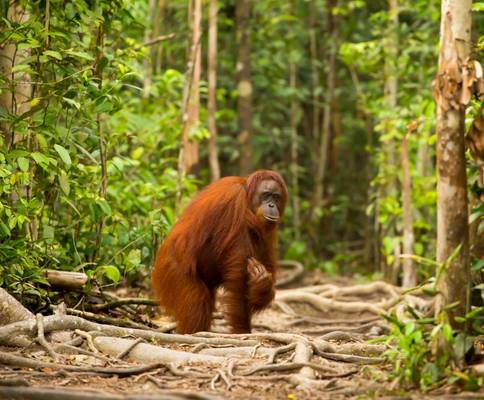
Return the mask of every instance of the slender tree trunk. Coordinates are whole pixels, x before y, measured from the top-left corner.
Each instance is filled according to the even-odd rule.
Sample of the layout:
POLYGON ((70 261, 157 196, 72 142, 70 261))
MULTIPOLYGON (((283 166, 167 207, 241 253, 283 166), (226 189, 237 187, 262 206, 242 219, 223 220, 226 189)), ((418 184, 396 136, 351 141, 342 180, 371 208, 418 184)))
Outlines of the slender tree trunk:
MULTIPOLYGON (((401 152, 402 180, 402 196, 403 218, 403 253, 408 254, 413 254, 414 241, 413 220, 413 207, 411 197, 412 192, 409 157, 409 150, 408 146, 410 131, 404 136, 402 141, 401 152)), ((417 284, 417 277, 413 262, 411 258, 405 258, 403 261, 403 277, 402 286, 405 288, 415 287, 417 284)))
MULTIPOLYGON (((164 0, 158 0, 158 5, 157 3, 153 29, 153 37, 155 38, 161 36, 163 31, 164 8, 165 2, 164 0)), ((163 46, 164 45, 160 44, 152 47, 150 51, 151 55, 152 65, 152 70, 155 74, 159 74, 161 71, 162 60, 163 50, 163 46)))
POLYGON ((201 70, 201 37, 202 33, 201 28, 202 0, 191 0, 190 24, 192 32, 191 41, 191 47, 187 71, 191 72, 187 79, 186 89, 186 106, 183 117, 184 121, 182 139, 183 137, 183 161, 185 173, 189 173, 199 162, 199 148, 198 143, 190 138, 191 132, 198 128, 199 120, 199 107, 200 101, 199 90, 199 86, 201 70))
POLYGON ((311 86, 312 94, 311 92, 312 100, 312 133, 314 142, 318 142, 318 140, 320 129, 319 125, 320 111, 318 88, 319 86, 318 55, 317 42, 317 9, 315 5, 315 0, 311 0, 309 3, 309 25, 310 29, 309 34, 309 41, 311 65, 311 86))
POLYGON ((437 170, 438 174, 437 191, 437 262, 445 264, 437 281, 438 294, 436 305, 436 315, 438 315, 450 305, 455 305, 449 312, 450 321, 455 325, 455 316, 463 316, 467 311, 469 304, 468 300, 470 271, 469 264, 467 179, 464 140, 464 120, 465 102, 462 96, 462 82, 465 74, 466 64, 470 55, 471 31, 471 0, 443 0, 441 11, 440 50, 438 73, 434 82, 434 95, 437 105, 437 119, 436 123, 437 141, 437 170), (449 257, 458 250, 457 255, 450 261, 449 257))
POLYGON ((322 204, 324 192, 324 183, 327 171, 328 157, 328 152, 330 147, 331 133, 332 107, 331 107, 334 97, 336 81, 336 62, 339 45, 338 36, 338 26, 336 18, 333 14, 333 10, 337 5, 337 0, 327 0, 327 30, 330 38, 329 57, 326 79, 325 103, 323 109, 323 122, 320 139, 319 155, 312 199, 309 212, 309 219, 312 219, 315 211, 322 204))
POLYGON ((293 213, 293 224, 296 240, 300 240, 300 212, 299 189, 298 164, 298 136, 297 129, 299 117, 298 115, 299 109, 296 96, 297 84, 297 68, 295 62, 291 60, 290 63, 290 87, 292 90, 290 125, 291 125, 291 176, 292 196, 291 194, 293 213))
MULTIPOLYGON (((104 134, 102 120, 102 113, 96 113, 96 129, 99 140, 99 148, 101 171, 101 178, 98 192, 100 197, 104 199, 106 197, 108 180, 107 171, 107 146, 104 134)), ((100 24, 97 30, 96 49, 96 55, 94 69, 94 76, 95 76, 99 86, 99 91, 101 91, 103 83, 103 76, 102 71, 99 67, 99 62, 103 56, 104 38, 105 33, 103 24, 100 24)), ((102 235, 105 222, 105 217, 103 214, 100 218, 96 226, 96 238, 95 249, 91 256, 91 261, 95 262, 100 249, 101 249, 102 235)))
MULTIPOLYGON (((388 14, 389 18, 385 43, 385 64, 384 68, 385 72, 384 95, 386 107, 390 112, 394 116, 398 101, 398 72, 397 68, 398 48, 398 0, 388 0, 388 14)), ((384 133, 387 137, 386 141, 382 144, 384 158, 384 162, 381 163, 381 167, 388 178, 388 182, 385 186, 381 187, 380 198, 384 197, 397 195, 395 172, 397 161, 395 147, 395 143, 391 136, 394 129, 394 117, 391 116, 384 120, 384 133)), ((394 252, 394 260, 392 265, 383 264, 383 272, 385 277, 392 283, 396 284, 398 279, 401 267, 400 258, 400 246, 396 245, 394 252)), ((397 235, 396 228, 394 225, 389 228, 387 234, 393 237, 397 235)))
MULTIPOLYGON (((153 69, 153 57, 145 58, 143 62, 145 71, 144 75, 143 90, 143 98, 148 98, 149 96, 152 81, 153 69)), ((153 30, 154 25, 158 22, 152 17, 155 13, 155 6, 156 8, 155 0, 148 0, 148 19, 147 24, 145 29, 144 40, 145 44, 154 37, 153 30)))
MULTIPOLYGON (((30 110, 30 103, 32 88, 29 75, 22 72, 12 72, 12 69, 24 59, 30 56, 30 50, 26 49, 18 51, 17 44, 12 41, 7 40, 0 47, 0 74, 6 81, 3 85, 9 88, 0 92, 0 105, 11 114, 19 116, 30 110)), ((8 6, 7 19, 13 23, 23 24, 28 20, 29 16, 28 12, 22 7, 20 1, 11 1, 8 6)), ((9 149, 12 149, 14 144, 21 138, 16 136, 11 124, 1 123, 0 128, 3 133, 9 149)))
POLYGON ((217 49, 217 10, 218 4, 217 0, 210 0, 209 7, 208 49, 208 101, 207 105, 208 117, 208 128, 210 132, 210 137, 208 145, 208 149, 209 161, 211 180, 214 181, 220 178, 220 167, 218 158, 217 143, 216 109, 216 95, 217 49))
POLYGON ((191 29, 191 42, 187 64, 186 81, 183 94, 182 109, 182 117, 183 121, 182 134, 182 142, 178 159, 178 170, 175 205, 175 213, 179 213, 184 178, 198 162, 198 143, 194 142, 190 139, 190 132, 198 127, 199 119, 199 84, 201 69, 201 24, 202 0, 190 0, 188 10, 189 25, 191 29))
POLYGON ((239 163, 240 175, 245 176, 251 172, 253 159, 252 138, 252 87, 250 71, 250 20, 251 0, 236 0, 236 34, 237 60, 236 64, 238 99, 237 107, 238 115, 240 156, 239 163))

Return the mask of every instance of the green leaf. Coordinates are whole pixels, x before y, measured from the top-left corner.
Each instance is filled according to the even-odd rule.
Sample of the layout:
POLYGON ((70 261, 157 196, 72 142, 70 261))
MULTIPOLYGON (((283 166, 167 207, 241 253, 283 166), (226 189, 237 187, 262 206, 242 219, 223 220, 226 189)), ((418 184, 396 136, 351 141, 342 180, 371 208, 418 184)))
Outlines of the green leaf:
POLYGON ((100 198, 96 200, 96 204, 100 207, 103 213, 107 216, 111 215, 112 212, 110 207, 106 200, 104 198, 100 198))
POLYGON ((105 113, 110 111, 113 109, 113 105, 110 101, 106 100, 103 101, 96 105, 94 112, 97 113, 105 113))
POLYGON ((66 165, 70 166, 72 163, 69 153, 63 146, 56 144, 55 143, 54 147, 57 152, 62 160, 66 165))
POLYGON ((43 154, 38 152, 34 152, 30 154, 32 155, 31 156, 37 164, 41 165, 42 163, 45 164, 49 164, 49 159, 43 154))
POLYGON ((141 253, 139 249, 132 249, 128 254, 127 260, 130 264, 134 266, 138 266, 141 262, 141 253))
POLYGON ((405 327, 404 333, 408 336, 409 335, 413 332, 414 332, 416 326, 414 322, 410 322, 406 324, 405 327))
POLYGON ((484 2, 477 2, 472 5, 472 11, 479 12, 484 12, 484 2))
POLYGON ((484 268, 484 259, 480 259, 482 260, 478 260, 473 263, 471 269, 473 271, 479 271, 484 268))
POLYGON ((119 270, 116 266, 112 265, 103 265, 96 268, 96 275, 99 275, 107 277, 109 279, 114 283, 118 283, 120 279, 121 275, 119 270))
POLYGON ((58 177, 59 183, 62 190, 66 195, 69 195, 70 191, 70 185, 69 180, 66 173, 63 170, 58 177))
POLYGON ((18 72, 24 72, 31 71, 31 69, 29 65, 27 64, 19 64, 15 66, 11 69, 12 74, 13 73, 18 72))
POLYGON ((451 342, 453 339, 453 331, 450 325, 448 324, 444 324, 443 327, 442 331, 443 335, 446 340, 446 341, 451 342))
POLYGON ((56 51, 50 50, 45 50, 43 53, 44 55, 49 56, 58 60, 62 60, 62 57, 60 53, 56 51))
POLYGON ((53 227, 49 225, 43 225, 43 239, 54 239, 54 234, 55 232, 54 227, 53 227))
POLYGON ((80 103, 74 100, 69 98, 63 97, 63 101, 64 101, 69 104, 73 106, 78 110, 80 110, 80 103))
POLYGON ((21 171, 26 172, 28 171, 29 165, 29 161, 28 159, 23 157, 20 157, 17 159, 17 163, 21 171))

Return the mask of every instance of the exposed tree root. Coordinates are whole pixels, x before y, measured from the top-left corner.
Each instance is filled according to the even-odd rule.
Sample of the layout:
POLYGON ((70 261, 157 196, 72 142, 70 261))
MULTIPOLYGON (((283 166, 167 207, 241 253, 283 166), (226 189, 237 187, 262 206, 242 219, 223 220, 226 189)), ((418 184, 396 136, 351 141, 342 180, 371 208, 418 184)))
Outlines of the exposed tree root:
POLYGON ((379 315, 401 302, 408 304, 420 309, 425 309, 429 307, 430 302, 406 293, 402 293, 401 289, 382 281, 378 281, 369 284, 340 287, 330 284, 312 286, 295 289, 281 290, 276 293, 276 299, 277 304, 281 310, 291 315, 296 314, 292 308, 286 304, 290 302, 306 303, 318 310, 323 311, 334 310, 346 313, 356 313, 367 312, 379 315), (380 301, 374 302, 355 300, 355 296, 373 296, 378 293, 387 296, 380 301), (351 299, 347 298, 351 295, 351 299))
POLYGON ((94 339, 95 344, 102 352, 116 357, 120 351, 124 353, 127 349, 131 348, 128 359, 145 363, 170 363, 179 364, 197 362, 203 362, 216 364, 220 364, 224 362, 225 358, 221 357, 173 350, 157 346, 144 343, 139 343, 136 347, 132 348, 131 347, 135 340, 99 336, 94 339))
POLYGON ((38 369, 62 369, 67 371, 80 372, 86 372, 95 373, 101 375, 108 375, 129 376, 141 373, 147 371, 163 367, 165 364, 159 363, 123 368, 102 368, 89 366, 85 367, 81 366, 66 365, 50 362, 45 362, 4 352, 0 352, 0 363, 4 365, 9 365, 18 367, 22 367, 38 369))
POLYGON ((31 319, 35 318, 33 314, 29 311, 19 302, 5 290, 2 288, 0 288, 0 326, 6 325, 14 322, 31 319))
MULTIPOLYGON (((254 381, 270 383, 292 387, 305 393, 307 398, 317 398, 321 391, 342 394, 361 391, 357 383, 348 383, 361 378, 367 366, 385 363, 382 354, 388 348, 382 344, 369 344, 364 340, 380 336, 388 331, 387 323, 379 316, 393 307, 400 313, 405 313, 410 306, 412 312, 425 313, 430 303, 426 300, 382 282, 375 282, 370 284, 339 287, 335 283, 277 291, 275 305, 266 315, 276 316, 277 321, 256 317, 254 323, 262 332, 235 335, 217 332, 202 332, 192 335, 169 334, 138 324, 119 327, 120 319, 67 310, 83 316, 66 315, 61 309, 54 315, 27 319, 0 327, 0 345, 29 347, 25 353, 35 347, 35 352, 24 355, 0 352, 0 364, 17 368, 31 368, 37 371, 21 371, 23 377, 50 376, 60 379, 63 373, 68 381, 74 376, 105 376, 132 377, 131 380, 155 387, 163 398, 174 399, 190 398, 212 399, 211 395, 176 394, 165 390, 183 382, 188 388, 196 385, 212 391, 237 391, 246 386, 252 387, 254 381), (53 337, 60 332, 65 333, 59 344, 53 337), (305 309, 316 316, 305 315, 300 309, 305 309), (334 318, 322 318, 326 315, 334 318)), ((102 310, 128 307, 132 304, 152 305, 150 300, 116 299, 97 309, 102 310)), ((61 395, 68 399, 122 399, 131 398, 105 393, 81 393, 78 398, 71 392, 61 395)), ((29 392, 17 392, 10 398, 27 398, 40 399, 50 395, 50 389, 37 388, 29 392)), ((288 284, 300 278, 300 265, 295 265, 293 273, 281 284, 288 284)), ((213 321, 218 332, 228 329, 217 312, 213 321)), ((10 369, 2 377, 0 368, 0 378, 19 379, 10 369)))
POLYGON ((164 390, 155 394, 142 394, 138 393, 125 395, 89 390, 85 391, 62 389, 35 387, 0 387, 0 398, 15 400, 45 400, 49 399, 58 400, 62 399, 65 400, 161 400, 221 400, 222 397, 203 394, 189 391, 175 390, 164 390))
POLYGON ((296 261, 288 260, 279 260, 279 266, 283 269, 290 269, 291 272, 276 281, 276 287, 280 288, 288 285, 295 282, 303 276, 304 272, 304 267, 302 263, 296 261))

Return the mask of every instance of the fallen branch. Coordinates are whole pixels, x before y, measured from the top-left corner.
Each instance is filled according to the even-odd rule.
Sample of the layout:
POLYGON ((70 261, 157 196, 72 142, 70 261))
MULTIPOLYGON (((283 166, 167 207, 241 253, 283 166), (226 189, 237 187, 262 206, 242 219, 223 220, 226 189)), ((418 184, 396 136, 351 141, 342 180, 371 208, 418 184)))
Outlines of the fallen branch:
POLYGON ((55 289, 70 290, 79 290, 87 283, 88 279, 87 275, 85 273, 77 272, 62 271, 52 270, 45 270, 44 274, 51 287, 55 289))

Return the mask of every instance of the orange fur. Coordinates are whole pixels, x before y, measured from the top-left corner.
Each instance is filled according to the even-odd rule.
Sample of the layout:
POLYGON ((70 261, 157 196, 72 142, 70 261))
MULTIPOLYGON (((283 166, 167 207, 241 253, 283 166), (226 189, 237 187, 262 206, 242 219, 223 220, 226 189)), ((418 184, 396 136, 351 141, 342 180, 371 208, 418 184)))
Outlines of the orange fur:
POLYGON ((152 284, 156 297, 169 314, 175 317, 177 324, 177 331, 181 333, 190 333, 209 330, 215 301, 215 290, 222 285, 227 293, 224 300, 228 320, 234 333, 249 332, 251 315, 267 306, 274 297, 274 284, 277 267, 276 245, 277 237, 277 225, 268 225, 263 218, 252 211, 250 207, 252 197, 261 181, 271 179, 279 183, 283 193, 281 216, 287 201, 287 190, 284 182, 280 175, 271 171, 262 170, 254 172, 246 179, 238 177, 227 177, 214 182, 198 194, 186 208, 158 251, 152 275, 152 284), (247 266, 249 257, 255 257, 270 273, 271 279, 249 285, 247 266))

